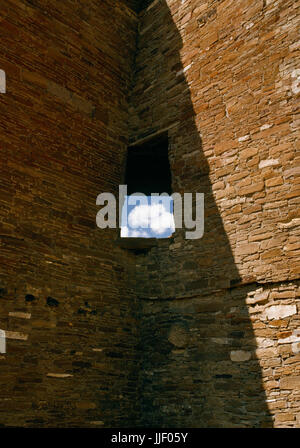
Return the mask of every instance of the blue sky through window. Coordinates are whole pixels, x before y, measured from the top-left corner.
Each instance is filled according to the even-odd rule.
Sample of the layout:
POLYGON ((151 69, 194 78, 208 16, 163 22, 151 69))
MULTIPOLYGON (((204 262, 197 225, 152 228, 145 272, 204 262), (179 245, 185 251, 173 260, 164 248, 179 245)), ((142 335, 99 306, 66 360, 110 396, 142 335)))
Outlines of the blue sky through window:
POLYGON ((125 197, 125 201, 122 209, 121 230, 121 237, 159 238, 167 238, 175 231, 173 211, 173 199, 169 196, 144 196, 133 195, 125 197))

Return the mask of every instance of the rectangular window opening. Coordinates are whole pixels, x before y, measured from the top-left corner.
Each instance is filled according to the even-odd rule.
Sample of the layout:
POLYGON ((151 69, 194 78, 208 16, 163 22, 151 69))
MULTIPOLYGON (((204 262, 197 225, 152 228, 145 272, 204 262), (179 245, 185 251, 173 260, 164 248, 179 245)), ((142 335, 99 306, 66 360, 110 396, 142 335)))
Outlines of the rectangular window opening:
POLYGON ((121 227, 121 238, 169 238, 175 231, 173 211, 173 201, 170 195, 172 194, 171 181, 171 173, 168 154, 168 134, 166 132, 149 140, 142 144, 128 147, 125 180, 127 187, 127 194, 122 208, 121 227))

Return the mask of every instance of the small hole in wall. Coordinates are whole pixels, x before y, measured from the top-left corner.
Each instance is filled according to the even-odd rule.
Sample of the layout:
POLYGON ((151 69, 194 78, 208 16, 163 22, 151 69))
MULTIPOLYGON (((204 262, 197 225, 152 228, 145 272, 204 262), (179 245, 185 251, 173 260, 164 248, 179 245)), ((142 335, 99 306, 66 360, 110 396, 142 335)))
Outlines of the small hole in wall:
POLYGON ((126 238, 167 238, 171 236, 174 231, 173 202, 170 196, 172 192, 171 185, 171 173, 168 155, 168 137, 167 132, 153 138, 142 144, 128 147, 125 180, 127 187, 127 195, 124 202, 122 210, 121 229, 121 237, 126 238))

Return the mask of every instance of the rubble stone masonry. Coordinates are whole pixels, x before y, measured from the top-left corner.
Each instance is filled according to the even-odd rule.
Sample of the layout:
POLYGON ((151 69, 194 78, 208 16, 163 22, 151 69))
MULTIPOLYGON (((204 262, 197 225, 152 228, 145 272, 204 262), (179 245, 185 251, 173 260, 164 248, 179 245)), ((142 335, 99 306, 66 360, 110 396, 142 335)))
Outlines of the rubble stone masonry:
POLYGON ((0 424, 4 426, 105 427, 127 426, 178 427, 300 427, 299 222, 299 110, 299 2, 292 0, 156 0, 144 3, 133 0, 51 0, 6 0, 0 11, 0 68, 6 72, 7 92, 0 95, 0 266, 0 329, 6 331, 7 351, 0 355, 0 424), (157 246, 137 253, 117 245, 118 230, 96 228, 96 196, 102 192, 116 192, 123 181, 127 145, 144 141, 161 132, 168 132, 173 192, 197 192, 205 194, 205 227, 203 239, 187 241, 179 228, 171 238, 158 241, 157 246))

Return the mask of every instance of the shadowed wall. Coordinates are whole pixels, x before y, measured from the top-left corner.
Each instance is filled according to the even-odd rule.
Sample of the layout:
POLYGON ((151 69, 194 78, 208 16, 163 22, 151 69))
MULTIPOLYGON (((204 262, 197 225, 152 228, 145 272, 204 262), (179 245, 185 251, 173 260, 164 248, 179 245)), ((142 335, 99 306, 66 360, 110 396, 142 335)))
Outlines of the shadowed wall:
POLYGON ((77 426, 130 425, 136 420, 137 410, 132 404, 136 401, 137 364, 135 347, 137 342, 134 297, 128 278, 134 268, 133 257, 119 250, 112 242, 116 236, 114 230, 100 231, 96 226, 96 196, 103 191, 117 192, 126 151, 128 106, 127 98, 130 88, 136 38, 137 19, 135 14, 119 1, 16 1, 2 2, 0 16, 0 67, 6 71, 8 93, 0 95, 1 188, 0 199, 0 264, 0 328, 7 332, 7 353, 0 356, 0 425, 58 427, 77 426))
POLYGON ((178 230, 173 238, 163 241, 149 252, 138 256, 136 286, 141 305, 140 342, 142 363, 140 381, 140 393, 142 405, 142 424, 147 426, 254 427, 278 425, 298 426, 297 402, 299 383, 299 347, 291 342, 298 342, 296 297, 299 293, 297 280, 298 274, 296 246, 297 200, 295 148, 295 118, 291 112, 297 99, 292 87, 294 77, 290 55, 292 43, 296 38, 292 3, 278 2, 274 5, 255 1, 193 1, 161 0, 152 4, 140 17, 135 84, 131 100, 135 113, 131 115, 131 141, 146 141, 147 137, 168 129, 173 192, 200 192, 205 194, 205 232, 201 240, 186 240, 182 231, 178 230), (288 14, 291 18, 288 35, 282 31, 288 14), (296 389, 291 394, 292 383, 296 389))

